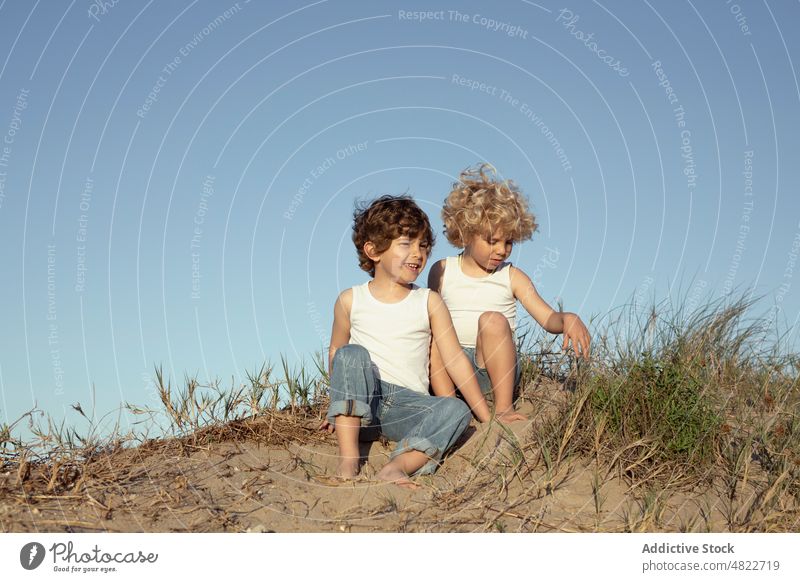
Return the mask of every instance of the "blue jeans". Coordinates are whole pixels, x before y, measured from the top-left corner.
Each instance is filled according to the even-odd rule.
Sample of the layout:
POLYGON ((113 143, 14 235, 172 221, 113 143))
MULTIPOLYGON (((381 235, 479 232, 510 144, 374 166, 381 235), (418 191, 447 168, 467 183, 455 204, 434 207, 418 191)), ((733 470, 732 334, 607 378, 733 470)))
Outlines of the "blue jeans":
MULTIPOLYGON (((472 363, 475 376, 482 392, 485 396, 489 397, 493 396, 492 384, 487 369, 479 366, 476 357, 476 349, 471 347, 462 347, 469 360, 472 363)), ((521 371, 519 353, 516 356, 515 371, 514 386, 515 390, 521 380, 521 371)))
POLYGON ((361 417, 361 427, 379 426, 381 432, 389 439, 398 443, 390 458, 412 450, 421 451, 432 459, 414 474, 421 475, 434 473, 443 455, 456 441, 466 429, 472 417, 469 407, 459 399, 435 397, 376 379, 368 351, 360 345, 348 344, 338 349, 334 355, 331 379, 331 399, 326 420, 335 425, 336 416, 341 415, 361 417))

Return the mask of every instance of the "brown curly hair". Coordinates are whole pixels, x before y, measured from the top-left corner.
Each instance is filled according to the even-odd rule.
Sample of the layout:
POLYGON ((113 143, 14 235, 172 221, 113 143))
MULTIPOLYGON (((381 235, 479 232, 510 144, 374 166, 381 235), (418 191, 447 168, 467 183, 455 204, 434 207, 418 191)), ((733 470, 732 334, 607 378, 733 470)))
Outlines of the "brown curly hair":
POLYGON ((534 216, 528 209, 528 202, 514 182, 510 180, 498 179, 494 166, 484 163, 466 169, 461 173, 458 181, 454 183, 442 210, 442 217, 445 227, 444 232, 449 242, 458 248, 465 248, 476 234, 483 236, 498 229, 515 242, 519 242, 529 239, 538 227, 534 216))
POLYGON ((384 252, 390 247, 393 240, 403 236, 414 238, 421 236, 423 243, 427 243, 429 251, 433 246, 435 239, 427 214, 407 195, 384 195, 372 201, 357 204, 354 213, 353 233, 352 238, 358 254, 360 268, 375 277, 375 262, 364 253, 364 245, 368 242, 373 242, 378 253, 384 252))

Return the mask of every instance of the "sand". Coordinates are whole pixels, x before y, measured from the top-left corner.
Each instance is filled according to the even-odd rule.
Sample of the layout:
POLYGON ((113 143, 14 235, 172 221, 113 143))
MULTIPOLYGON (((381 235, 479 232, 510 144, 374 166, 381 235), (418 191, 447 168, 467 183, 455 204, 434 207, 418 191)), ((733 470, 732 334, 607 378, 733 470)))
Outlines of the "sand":
POLYGON ((542 462, 532 428, 568 396, 562 386, 547 381, 535 387, 517 407, 531 419, 509 426, 473 424, 434 476, 416 478, 416 491, 373 480, 386 461, 394 443, 379 441, 361 444, 365 463, 359 479, 341 484, 333 479, 336 463, 335 438, 317 429, 320 420, 314 415, 252 419, 234 430, 214 435, 210 442, 194 439, 152 442, 139 447, 98 455, 83 466, 28 466, 0 474, 0 530, 7 532, 458 532, 726 531, 721 499, 711 491, 656 493, 635 490, 628 481, 597 466, 592 458, 572 459, 550 472, 542 462))

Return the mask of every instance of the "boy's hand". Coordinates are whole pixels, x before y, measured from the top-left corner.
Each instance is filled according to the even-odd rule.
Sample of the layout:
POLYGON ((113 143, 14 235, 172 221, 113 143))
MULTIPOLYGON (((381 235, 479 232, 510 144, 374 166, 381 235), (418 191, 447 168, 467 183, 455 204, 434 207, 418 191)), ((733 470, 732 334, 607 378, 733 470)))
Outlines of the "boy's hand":
POLYGON ((328 433, 332 434, 335 430, 335 426, 327 421, 327 419, 326 419, 319 425, 318 430, 327 430, 328 433))
POLYGON ((573 349, 578 356, 588 360, 590 353, 590 338, 588 330, 577 314, 564 312, 563 315, 563 342, 562 351, 566 351, 571 340, 573 349))
POLYGON ((563 350, 566 351, 571 341, 576 354, 588 360, 589 354, 590 335, 587 328, 575 313, 554 311, 539 295, 529 277, 519 269, 511 267, 511 282, 514 295, 533 318, 547 331, 555 334, 562 333, 564 337, 563 350))
POLYGON ((509 424, 517 421, 528 420, 527 416, 518 412, 516 412, 512 409, 507 410, 507 411, 500 413, 495 416, 495 420, 501 423, 505 424, 509 424))

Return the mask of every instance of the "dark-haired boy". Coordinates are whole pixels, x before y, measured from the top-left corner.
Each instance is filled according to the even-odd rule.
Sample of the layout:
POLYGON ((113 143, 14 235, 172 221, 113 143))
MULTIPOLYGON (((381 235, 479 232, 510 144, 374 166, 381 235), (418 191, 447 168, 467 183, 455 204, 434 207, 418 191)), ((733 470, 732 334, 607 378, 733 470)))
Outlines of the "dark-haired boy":
MULTIPOLYGON (((371 274, 373 280, 342 292, 335 303, 329 358, 331 382, 331 403, 323 426, 336 431, 340 457, 337 474, 347 480, 358 473, 360 427, 378 423, 383 434, 398 443, 389 463, 376 475, 378 479, 412 487, 409 475, 433 473, 444 453, 453 445, 469 424, 471 410, 481 423, 490 419, 490 411, 473 374, 472 366, 461 349, 448 311, 437 292, 417 287, 414 282, 425 267, 434 239, 428 218, 409 196, 382 196, 366 206, 357 209, 354 216, 353 237, 361 268, 371 274), (428 392, 429 353, 432 336, 447 365, 447 372, 459 387, 468 404, 455 398, 430 396, 428 392)), ((502 420, 507 423, 525 417, 510 415, 502 420)))

